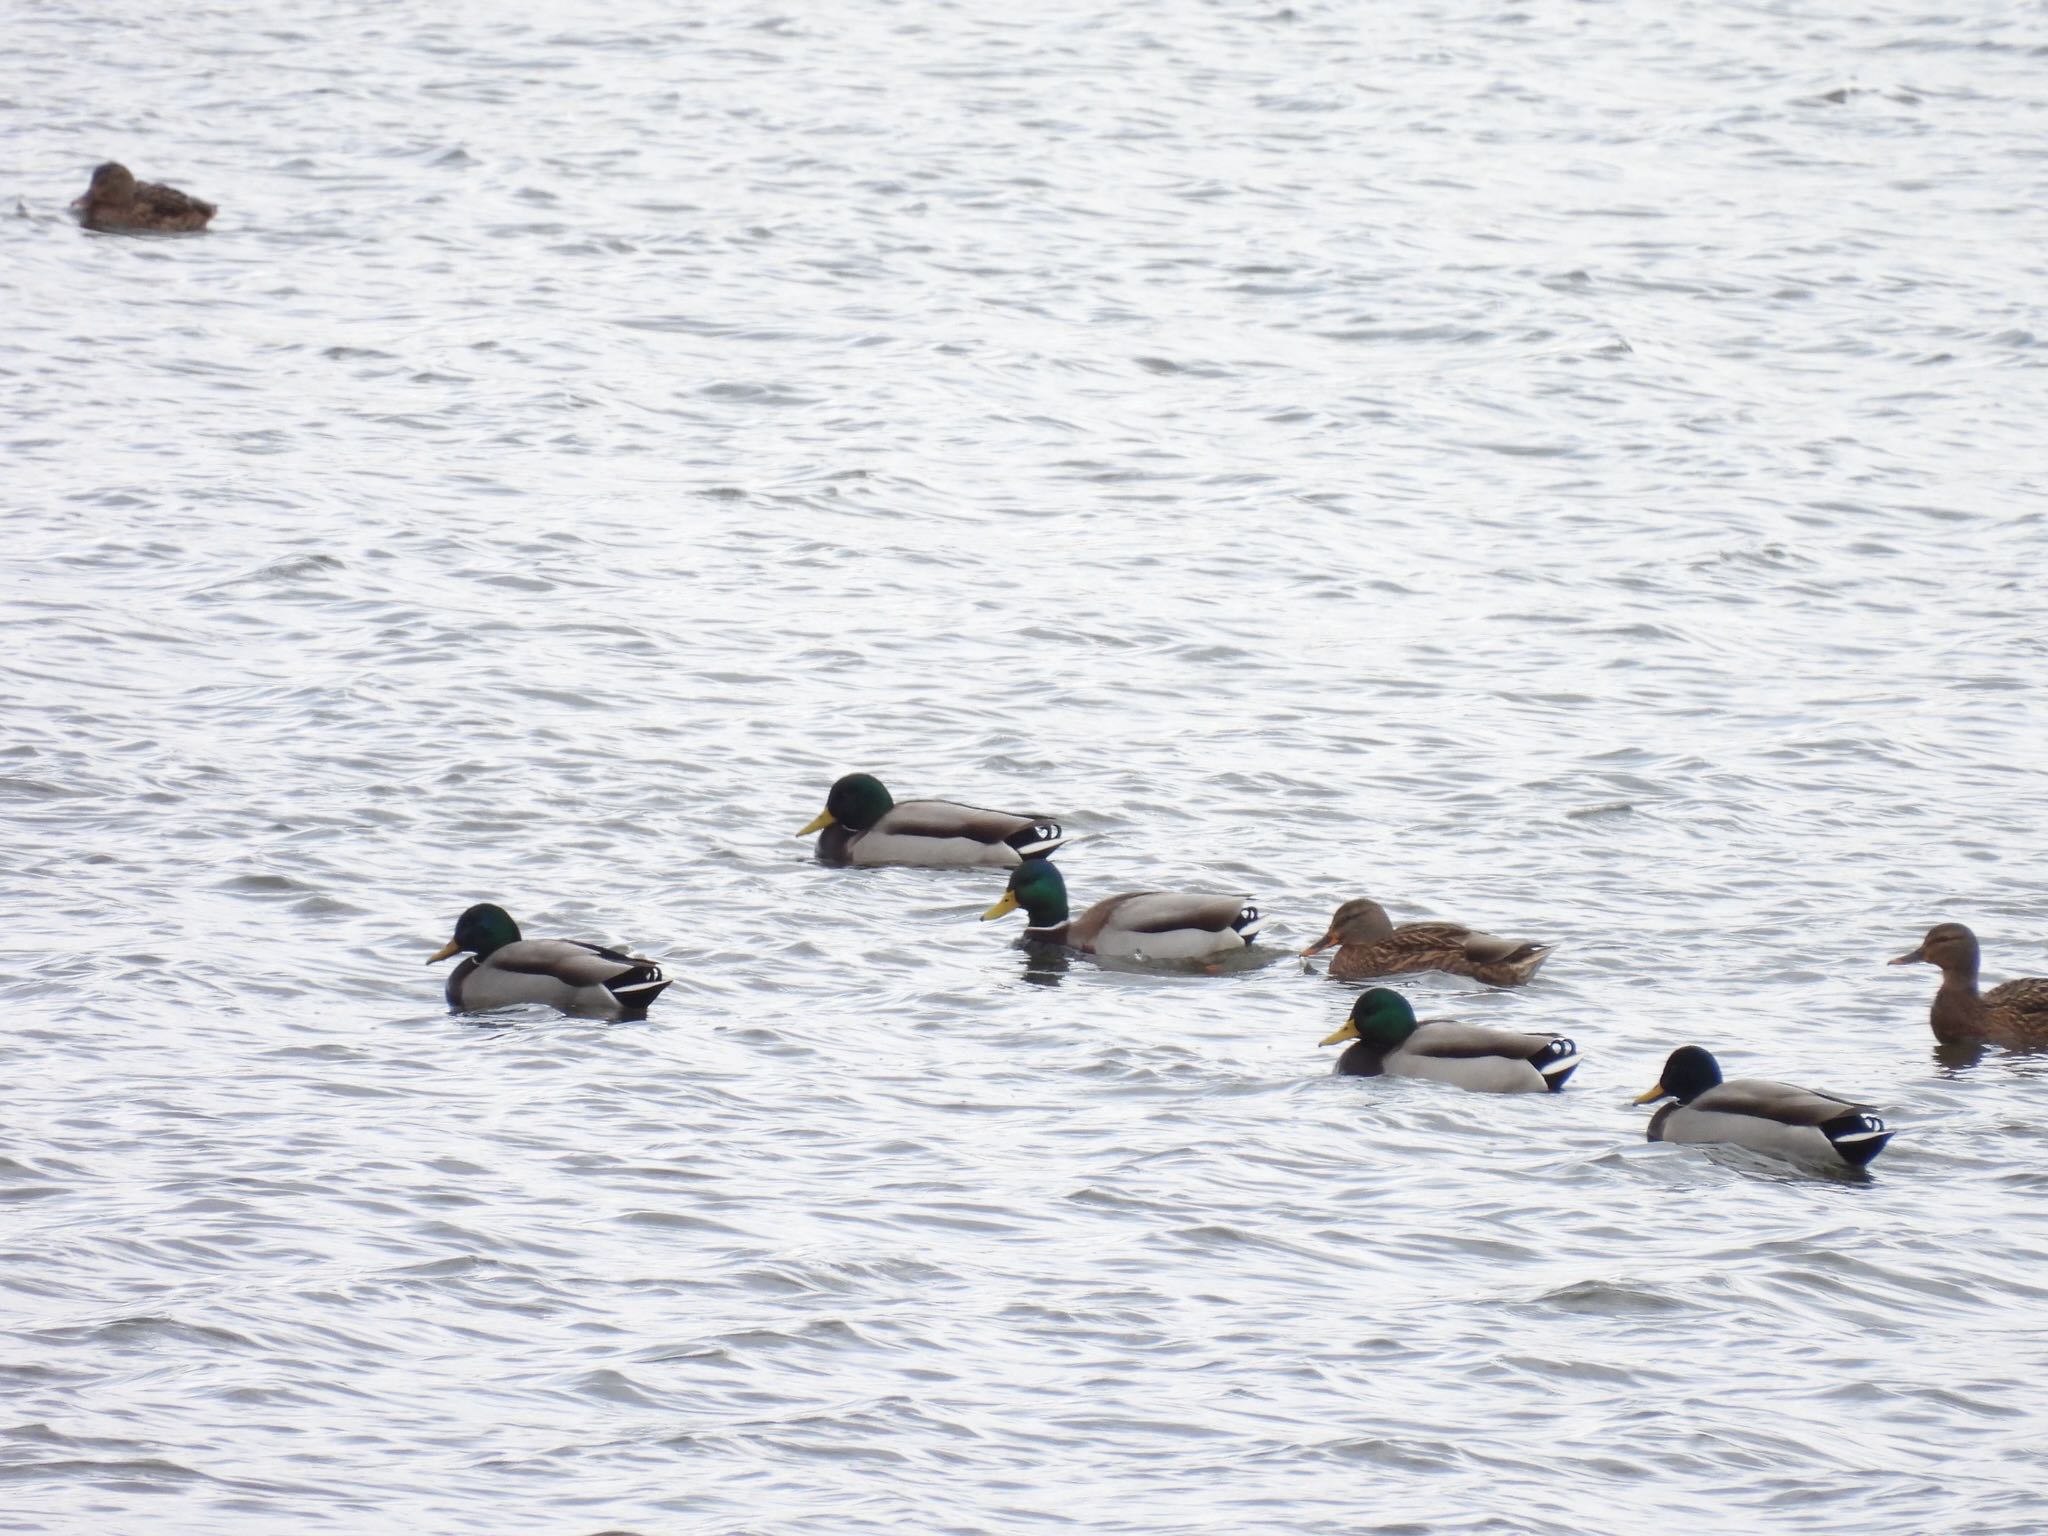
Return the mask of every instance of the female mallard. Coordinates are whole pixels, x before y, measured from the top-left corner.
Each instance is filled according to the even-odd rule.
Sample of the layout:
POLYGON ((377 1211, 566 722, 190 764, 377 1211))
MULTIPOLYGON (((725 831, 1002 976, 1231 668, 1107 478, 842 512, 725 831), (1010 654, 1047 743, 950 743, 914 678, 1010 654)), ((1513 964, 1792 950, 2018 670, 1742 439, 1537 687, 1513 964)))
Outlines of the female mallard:
POLYGON ((433 964, 465 951, 472 952, 449 976, 445 992, 451 1008, 460 1011, 481 1011, 529 1003, 547 1004, 565 1012, 632 1021, 643 1020, 651 1003, 669 983, 656 962, 572 940, 524 940, 514 920, 496 904, 477 904, 459 917, 453 938, 426 962, 433 964))
POLYGON ((1418 1022, 1406 997, 1388 988, 1372 988, 1358 995, 1345 1025, 1318 1043, 1323 1046, 1354 1040, 1335 1065, 1336 1074, 1365 1076, 1388 1075, 1434 1079, 1475 1091, 1496 1092, 1560 1091, 1580 1061, 1575 1042, 1562 1036, 1499 1030, 1446 1019, 1418 1022))
POLYGON ((1022 907, 1027 916, 1026 941, 1067 947, 1097 956, 1148 961, 1203 959, 1249 947, 1262 922, 1258 909, 1239 896, 1127 891, 1095 903, 1076 920, 1070 920, 1067 894, 1062 875, 1048 860, 1036 857, 1025 860, 1010 876, 1003 896, 981 916, 987 922, 1022 907))
POLYGON ((166 185, 138 182, 128 168, 114 161, 96 166, 88 190, 71 204, 85 228, 101 232, 150 233, 180 233, 202 230, 215 213, 217 207, 166 185))
POLYGON ((986 810, 935 799, 896 803, 878 778, 859 772, 840 778, 830 789, 825 809, 796 835, 802 837, 822 830, 815 853, 820 862, 833 865, 1014 866, 1026 858, 1051 852, 1062 844, 1061 827, 1045 818, 986 810))
POLYGON ((1724 1082, 1716 1058, 1699 1046, 1684 1046, 1672 1052, 1656 1085, 1633 1101, 1639 1105, 1668 1097, 1676 1100, 1655 1112, 1647 1128, 1647 1140, 1689 1143, 1732 1143, 1760 1152, 1804 1162, 1839 1162, 1861 1169, 1882 1150, 1893 1134, 1875 1113, 1841 1098, 1774 1081, 1751 1079, 1724 1082))
POLYGON ((1299 953, 1308 958, 1335 944, 1339 949, 1327 968, 1331 978, 1347 980, 1424 971, 1437 971, 1476 979, 1501 988, 1526 983, 1552 951, 1551 946, 1500 939, 1450 922, 1411 923, 1395 927, 1377 901, 1361 898, 1345 902, 1335 912, 1325 936, 1299 953))
POLYGON ((1993 1044, 2023 1049, 2048 1047, 2048 978, 2023 978, 2007 981, 1982 994, 1978 992, 1979 942, 1970 928, 1958 923, 1942 923, 1929 930, 1919 947, 1888 962, 1895 965, 1922 962, 1938 965, 1944 975, 1931 1007, 1930 1023, 1937 1040, 1946 1045, 1993 1044))

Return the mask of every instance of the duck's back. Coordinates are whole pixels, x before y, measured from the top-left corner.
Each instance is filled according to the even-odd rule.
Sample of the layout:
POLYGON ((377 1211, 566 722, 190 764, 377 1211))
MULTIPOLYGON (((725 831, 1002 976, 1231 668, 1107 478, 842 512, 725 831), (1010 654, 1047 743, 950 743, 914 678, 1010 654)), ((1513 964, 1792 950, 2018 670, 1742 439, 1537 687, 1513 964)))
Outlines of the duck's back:
POLYGON ((1982 995, 1980 1016, 1985 1037, 1995 1042, 2025 1049, 2048 1047, 2048 978, 2020 978, 2000 984, 1982 995))
POLYGON ((538 1002, 571 1013, 638 1017, 668 983, 655 962, 572 940, 521 940, 501 947, 480 962, 469 957, 449 978, 448 993, 452 1005, 475 1012, 538 1002))
POLYGON ((1246 947, 1257 928, 1256 912, 1239 896, 1127 891, 1095 903, 1071 924, 1066 941, 1075 948, 1107 957, 1152 960, 1192 959, 1246 947))
POLYGON ((216 206, 175 188, 162 184, 137 182, 132 197, 124 202, 90 202, 83 217, 86 227, 103 232, 143 231, 165 233, 195 232, 203 229, 217 211, 216 206))
POLYGON ((1561 1037, 1495 1029, 1446 1019, 1420 1024, 1406 1042, 1384 1057, 1382 1068, 1388 1075, 1423 1077, 1482 1092, 1516 1092, 1547 1091, 1562 1085, 1577 1064, 1577 1050, 1561 1037))
POLYGON ((1739 1079, 1715 1085, 1687 1103, 1666 1105, 1651 1119, 1648 1139, 1685 1143, 1728 1143, 1795 1160, 1809 1161, 1837 1158, 1859 1165, 1874 1156, 1891 1137, 1876 1118, 1852 1102, 1826 1093, 1769 1080, 1739 1079))
POLYGON ((1039 818, 973 807, 941 800, 916 800, 897 803, 867 830, 851 832, 840 826, 827 827, 818 847, 823 861, 867 865, 899 864, 944 867, 1016 867, 1029 852, 1042 856, 1060 845, 1059 827, 1039 818))

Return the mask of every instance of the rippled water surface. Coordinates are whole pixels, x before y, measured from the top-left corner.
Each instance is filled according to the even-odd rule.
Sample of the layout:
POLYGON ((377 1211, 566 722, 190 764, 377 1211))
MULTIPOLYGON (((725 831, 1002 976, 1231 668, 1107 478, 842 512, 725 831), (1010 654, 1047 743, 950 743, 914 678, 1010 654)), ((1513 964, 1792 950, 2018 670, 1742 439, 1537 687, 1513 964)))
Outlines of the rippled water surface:
POLYGON ((0 1530, 45 1532, 1244 1532, 2041 1531, 2048 1358, 2048 1061, 1937 1062, 1925 1021, 1935 973, 1882 966, 1942 917, 1978 928, 1992 977, 2048 971, 2043 471, 2048 23, 2033 7, 1302 4, 297 6, 103 7, 24 0, 0 58, 3 588, 0 1530), (999 874, 819 869, 792 835, 851 767, 895 787, 1061 816, 1078 899, 1142 884, 1251 893, 1268 913, 1273 964, 1214 977, 1030 964, 981 912, 999 874), (1422 1011, 1577 1035, 1588 1059, 1564 1096, 1506 1099, 1326 1075, 1349 991, 1290 957, 1354 894, 1559 946, 1525 992, 1414 980, 1422 1011), (1631 1098, 1688 1039, 1748 1072, 1861 1095, 1900 1129, 1869 1180, 1828 1179, 1737 1154, 1647 1145, 1631 1098), (645 1025, 447 1014, 425 957, 480 898, 550 933, 634 944, 678 978, 645 1025), (82 234, 62 211, 107 156, 220 203, 210 234, 158 241, 82 234))

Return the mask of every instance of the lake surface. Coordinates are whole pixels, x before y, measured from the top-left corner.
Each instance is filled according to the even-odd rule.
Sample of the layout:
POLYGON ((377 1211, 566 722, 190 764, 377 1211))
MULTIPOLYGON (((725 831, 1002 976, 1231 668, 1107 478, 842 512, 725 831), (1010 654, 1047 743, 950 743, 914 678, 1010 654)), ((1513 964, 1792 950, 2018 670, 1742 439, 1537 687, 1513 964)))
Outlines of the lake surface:
POLYGON ((1991 979, 2046 971, 2048 22, 2027 7, 1316 4, 744 5, 142 7, 19 6, 1 67, 1 828, 8 902, 0 949, 0 1530, 37 1532, 1242 1533, 2040 1532, 2048 1445, 2048 1058, 1938 1062, 1925 1019, 1936 973, 1882 965, 1942 918, 1979 930, 1991 979), (1038 965, 981 922, 1000 873, 821 870, 792 834, 855 767, 896 789, 1059 816, 1077 900, 1142 885, 1251 894, 1275 960, 1217 977, 1038 965), (1586 1062, 1563 1096, 1502 1099, 1327 1074, 1350 991, 1290 956, 1356 894, 1559 947, 1525 991, 1410 980, 1420 1011, 1576 1036, 1586 1062), (1729 1068, 1862 1097, 1899 1129, 1866 1181, 1644 1140, 1635 1096, 1688 1040, 1729 1068), (449 1016, 425 958, 476 899, 552 933, 632 944, 676 977, 647 1024, 449 1016), (221 204, 210 234, 166 241, 84 235, 62 210, 108 156, 221 204))

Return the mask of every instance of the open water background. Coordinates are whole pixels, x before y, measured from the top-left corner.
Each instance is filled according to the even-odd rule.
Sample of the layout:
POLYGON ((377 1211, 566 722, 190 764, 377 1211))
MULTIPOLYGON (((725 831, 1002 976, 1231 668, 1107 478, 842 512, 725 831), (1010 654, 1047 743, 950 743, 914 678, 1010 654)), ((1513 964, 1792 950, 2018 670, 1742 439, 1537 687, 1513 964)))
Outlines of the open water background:
POLYGON ((2043 1530, 2048 1061, 1936 1062, 1924 1018, 1936 975, 1881 965, 1944 917, 1980 930, 1990 979, 2048 970, 2044 461, 2048 19, 2033 5, 1231 3, 758 5, 15 4, 0 62, 0 848, 0 1530, 42 1532, 1239 1533, 2043 1530), (819 870, 790 834, 854 766, 896 788, 1060 815, 1077 899, 1147 884, 1254 894, 1276 948, 1305 944, 1351 894, 1560 946, 1523 993, 1414 982, 1423 1011, 1575 1033, 1588 1060, 1562 1098, 1499 1100, 1325 1075, 1348 991, 1290 960, 1216 978, 1031 968, 979 914, 1000 875, 819 870), (1629 1099, 1686 1040, 1748 1072, 1865 1096, 1900 1132, 1864 1183, 1643 1141, 1629 1099), (646 1025, 448 1017, 425 958, 474 899, 500 899, 533 931, 630 942, 678 977, 646 1025), (62 211, 107 156, 220 202, 212 233, 174 241, 87 236, 62 211))

